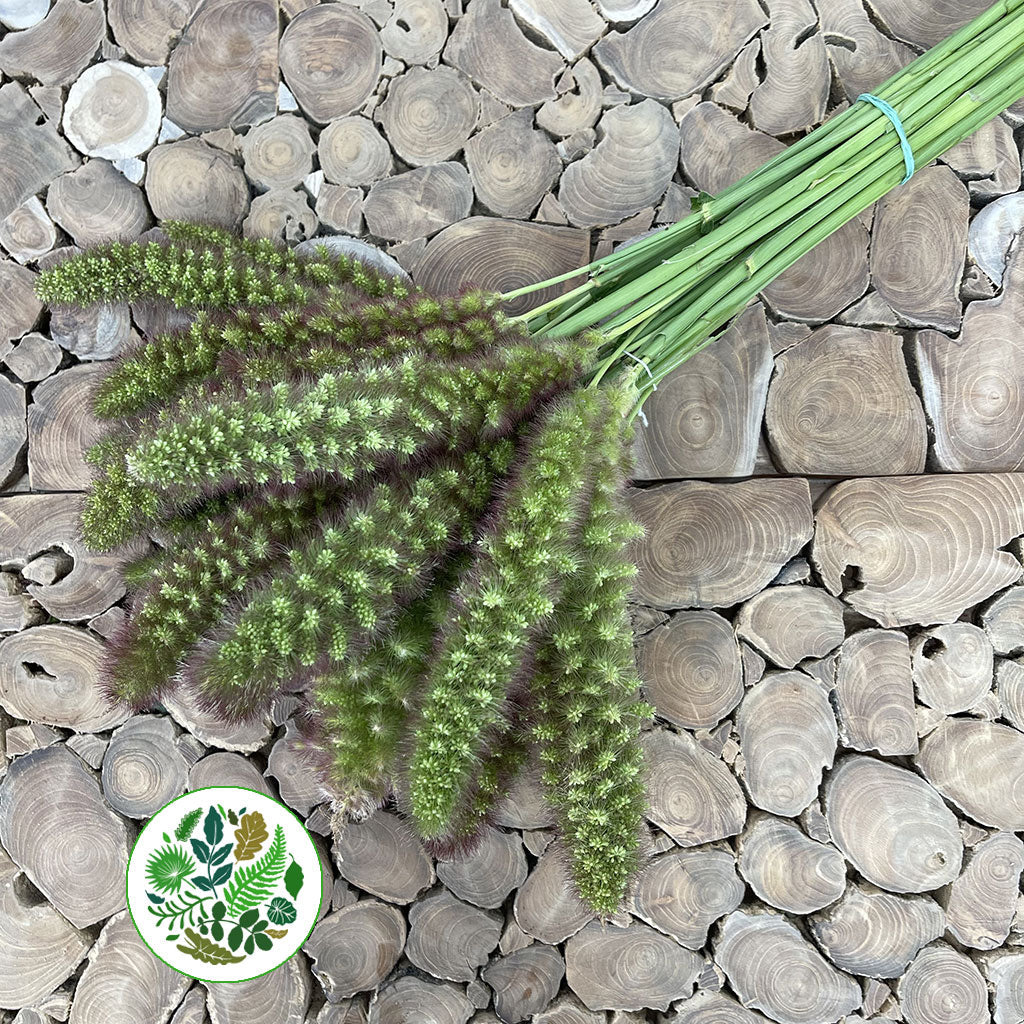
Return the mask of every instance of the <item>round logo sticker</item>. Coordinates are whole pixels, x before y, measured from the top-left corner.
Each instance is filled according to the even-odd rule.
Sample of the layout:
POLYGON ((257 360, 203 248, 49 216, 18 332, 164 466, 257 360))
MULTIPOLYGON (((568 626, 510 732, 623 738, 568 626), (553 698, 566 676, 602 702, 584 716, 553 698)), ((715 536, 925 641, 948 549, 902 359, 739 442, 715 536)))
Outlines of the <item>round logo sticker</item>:
POLYGON ((316 922, 322 897, 322 874, 316 849, 302 822, 284 805, 258 792, 240 787, 213 787, 196 790, 171 801, 153 816, 134 844, 127 870, 127 903, 136 928, 154 954, 177 971, 205 982, 247 981, 279 966, 302 946, 316 922))

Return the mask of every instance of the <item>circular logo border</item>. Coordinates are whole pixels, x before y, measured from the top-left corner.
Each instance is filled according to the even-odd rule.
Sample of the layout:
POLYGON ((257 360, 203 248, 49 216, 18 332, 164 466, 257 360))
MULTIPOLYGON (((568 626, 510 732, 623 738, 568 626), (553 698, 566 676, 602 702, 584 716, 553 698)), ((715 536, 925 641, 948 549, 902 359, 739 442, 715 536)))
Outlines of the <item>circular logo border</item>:
POLYGON ((165 804, 154 813, 136 837, 129 855, 125 876, 126 905, 134 927, 146 946, 155 957, 171 969, 184 976, 209 984, 232 984, 255 980, 285 965, 305 944, 319 920, 324 898, 323 874, 320 856, 315 843, 304 822, 295 811, 279 800, 263 792, 246 787, 232 785, 203 787, 181 794, 165 804), (249 793, 270 801, 293 817, 307 837, 314 852, 318 871, 319 899, 313 920, 308 930, 296 947, 275 966, 247 978, 229 979, 205 978, 183 971, 169 962, 154 949, 135 917, 129 897, 129 877, 133 858, 144 835, 162 812, 177 802, 211 790, 236 790, 240 792, 249 793))

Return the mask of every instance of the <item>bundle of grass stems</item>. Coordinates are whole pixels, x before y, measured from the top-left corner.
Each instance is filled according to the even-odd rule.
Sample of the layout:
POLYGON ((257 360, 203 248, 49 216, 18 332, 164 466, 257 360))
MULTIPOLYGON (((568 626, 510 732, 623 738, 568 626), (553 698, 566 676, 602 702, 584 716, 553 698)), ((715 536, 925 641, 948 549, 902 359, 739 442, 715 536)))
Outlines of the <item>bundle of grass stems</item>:
POLYGON ((917 167, 930 162, 1024 94, 1024 0, 1003 0, 884 84, 718 196, 699 195, 690 217, 586 266, 586 282, 517 318, 502 312, 506 300, 580 276, 580 271, 501 296, 475 290, 437 297, 321 248, 305 258, 268 241, 243 240, 215 227, 172 222, 159 242, 104 244, 40 275, 39 295, 51 304, 155 300, 194 312, 188 327, 148 338, 118 360, 95 394, 94 408, 111 430, 89 453, 96 477, 82 517, 85 540, 100 550, 137 544, 126 574, 133 589, 130 616, 109 647, 107 686, 111 699, 146 709, 174 686, 230 721, 263 714, 278 693, 300 691, 308 754, 341 823, 392 799, 437 852, 468 847, 522 771, 537 770, 553 807, 580 896, 599 914, 615 913, 643 856, 644 764, 638 736, 653 712, 641 699, 627 605, 635 569, 629 549, 641 532, 624 503, 633 416, 660 380, 704 346, 768 283, 832 232, 903 181, 912 168, 896 135, 899 121, 917 167))

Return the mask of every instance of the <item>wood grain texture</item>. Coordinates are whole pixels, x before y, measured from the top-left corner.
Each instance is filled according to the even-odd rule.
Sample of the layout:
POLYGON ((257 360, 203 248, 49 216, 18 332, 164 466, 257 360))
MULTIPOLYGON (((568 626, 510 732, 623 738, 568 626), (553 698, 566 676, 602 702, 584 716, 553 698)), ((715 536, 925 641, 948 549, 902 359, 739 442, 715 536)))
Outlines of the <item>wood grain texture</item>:
MULTIPOLYGON (((20 85, 10 81, 0 88, 0 217, 5 218, 59 174, 74 168, 80 163, 70 147, 57 133, 53 125, 44 117, 40 121, 40 111, 20 85)), ((9 34, 0 44, 16 39, 15 34, 9 34)))
POLYGON ((1024 869, 1024 846, 1019 838, 1009 832, 1000 832, 983 841, 966 854, 963 872, 952 884, 944 902, 948 930, 962 946, 976 949, 991 950, 1001 946, 1008 937, 1016 909, 1021 874, 1024 869))
POLYGON ((496 949, 502 928, 501 919, 495 914, 463 902, 443 890, 414 903, 409 909, 409 934, 404 953, 414 965, 438 979, 467 983, 475 978, 479 967, 487 964, 490 954, 496 949))
POLYGON ((979 477, 906 477, 843 482, 834 486, 818 507, 812 556, 826 586, 834 595, 842 593, 847 604, 887 627, 916 623, 926 625, 954 621, 970 606, 988 598, 1021 577, 1021 563, 1002 547, 1024 531, 1024 481, 1010 474, 979 477), (857 578, 844 584, 844 573, 855 566, 857 578))
POLYGON ((812 840, 794 825, 780 818, 756 812, 737 840, 738 865, 740 873, 759 898, 771 906, 792 914, 806 915, 833 903, 842 896, 846 886, 846 866, 842 856, 834 847, 812 840))
POLYGON ((861 1004, 861 989, 852 978, 831 966, 786 918, 772 913, 737 910, 724 919, 719 928, 714 947, 716 960, 745 1005, 762 1011, 781 1024, 818 1024, 838 1018, 859 1008, 861 1004))
POLYGON ((511 1024, 528 1019, 551 1002, 558 991, 566 972, 566 965, 562 955, 555 947, 536 943, 509 955, 493 960, 481 973, 482 980, 492 989, 495 1010, 500 1019, 511 1024))
POLYGON ((885 756, 916 754, 918 750, 910 647, 904 633, 869 628, 853 634, 844 641, 839 652, 834 696, 841 740, 844 746, 861 751, 874 750, 885 756))
POLYGON ((161 65, 166 63, 172 46, 190 19, 200 0, 107 0, 107 17, 116 42, 125 49, 130 56, 143 65, 161 65))
POLYGON ((515 107, 528 106, 556 98, 554 80, 565 65, 559 55, 530 41, 515 22, 512 12, 501 5, 500 0, 475 0, 457 23, 443 51, 445 62, 459 69, 501 101, 515 107))
POLYGON ((747 810, 740 786, 723 761, 701 748, 689 734, 656 730, 643 735, 642 741, 648 767, 648 819, 668 834, 679 845, 685 847, 698 846, 737 834, 743 827, 747 810))
POLYGON ((735 621, 736 633, 779 667, 791 669, 804 659, 824 657, 839 646, 845 634, 842 603, 820 588, 796 585, 768 588, 741 605, 735 621))
POLYGON ((758 593, 811 536, 811 510, 807 482, 797 479, 747 481, 729 485, 694 482, 667 484, 630 494, 631 508, 648 529, 644 539, 637 547, 636 556, 640 571, 636 587, 637 599, 656 608, 721 607, 737 603, 758 593))
POLYGON ((665 625, 658 626, 642 639, 639 650, 639 665, 648 700, 656 707, 659 716, 681 727, 694 729, 714 727, 734 709, 743 695, 743 678, 740 651, 732 626, 726 619, 712 611, 677 612, 665 625))
POLYGON ((0 704, 15 717, 85 732, 100 732, 122 724, 129 717, 125 708, 108 703, 100 689, 103 645, 87 631, 64 625, 47 624, 33 627, 5 638, 0 643, 0 704))
POLYGON ((764 79, 754 89, 750 98, 751 119, 756 128, 774 135, 783 135, 812 127, 823 119, 830 91, 831 76, 824 38, 817 32, 818 14, 808 0, 768 0, 769 25, 760 35, 762 58, 766 67, 764 79))
POLYGON ((363 889, 392 903, 409 904, 435 880, 433 865, 407 822, 393 814, 380 811, 363 822, 348 824, 334 846, 335 861, 342 877, 363 889))
POLYGON ((555 841, 539 858, 538 862, 517 892, 513 906, 515 920, 524 933, 545 943, 553 945, 564 941, 593 919, 594 915, 582 902, 574 890, 569 859, 562 844, 555 841))
MULTIPOLYGON (((556 276, 577 268, 589 258, 589 242, 587 233, 576 229, 482 217, 469 217, 445 229, 429 242, 414 270, 415 283, 429 289, 451 294, 469 283, 500 292, 512 290, 536 281, 537 275, 556 276)), ((508 307, 509 313, 518 314, 541 302, 549 300, 577 282, 570 281, 513 301, 508 307)))
POLYGON ((593 150, 567 167, 562 176, 558 199, 570 222, 579 227, 593 227, 614 224, 658 201, 664 194, 675 169, 678 155, 678 133, 676 125, 666 108, 649 98, 637 104, 612 107, 602 115, 597 125, 602 137, 593 150))
POLYGON ((460 152, 477 125, 480 112, 480 99, 467 79, 452 68, 440 67, 431 70, 415 66, 391 81, 386 100, 377 108, 377 116, 393 149, 406 163, 415 166, 437 163, 453 158, 460 152))
POLYGON ((908 1024, 925 1024, 951 1017, 964 1024, 985 1024, 989 1021, 988 990, 980 971, 970 958, 941 941, 922 949, 897 984, 896 989, 908 1024))
POLYGON ((707 847, 702 849, 668 852, 652 859, 640 872, 633 897, 633 914, 690 950, 700 950, 706 943, 709 929, 714 922, 737 907, 743 899, 745 888, 736 871, 736 863, 731 850, 707 847))
POLYGON ((647 421, 637 428, 635 479, 657 479, 679 477, 747 477, 754 472, 766 396, 773 365, 763 305, 757 303, 741 314, 713 345, 701 351, 661 382, 644 406, 647 421))
POLYGON ((1008 726, 990 722, 947 717, 940 726, 926 737, 916 762, 925 777, 945 797, 980 823, 1007 830, 1022 830, 1024 823, 1024 734, 1008 726))
POLYGON ((207 1008, 211 1024, 303 1024, 310 999, 311 981, 309 970, 304 959, 297 956, 291 958, 274 971, 248 981, 229 983, 204 983, 207 991, 207 1008))
POLYGON ((824 769, 832 766, 837 744, 837 724, 825 690, 818 682, 802 672, 769 673, 747 692, 736 715, 736 730, 744 761, 742 777, 751 803, 764 810, 789 817, 799 814, 815 799, 824 769))
POLYGON ((864 878, 889 891, 899 893, 926 893, 953 880, 959 873, 964 850, 956 819, 936 790, 911 771, 860 754, 843 757, 825 784, 824 800, 829 829, 837 846, 864 878))
POLYGON ((378 987, 388 976, 405 947, 407 931, 405 920, 396 908, 372 899, 366 899, 327 914, 314 928, 303 948, 312 960, 312 971, 330 1001, 336 1002, 378 987))
POLYGON ((828 324, 777 356, 767 400, 766 423, 773 456, 781 469, 789 473, 827 473, 838 476, 917 474, 924 470, 928 447, 927 427, 921 402, 910 381, 902 351, 902 340, 894 333, 828 324))
POLYGON ((529 217, 561 173, 562 165, 554 145, 544 132, 533 128, 533 113, 529 110, 515 112, 482 129, 467 142, 465 156, 477 199, 495 215, 503 217, 529 217))
POLYGON ((146 194, 153 212, 160 219, 188 219, 210 221, 226 227, 237 228, 248 210, 249 200, 248 187, 241 171, 226 153, 209 145, 200 139, 185 139, 180 141, 159 145, 147 155, 146 194))
POLYGON ((129 181, 105 159, 92 159, 79 168, 56 179, 48 190, 46 211, 73 239, 76 245, 83 247, 112 239, 134 240, 152 224, 141 189, 129 181))
POLYGON ((76 927, 88 927, 112 915, 125 906, 124 878, 133 831, 103 800, 98 784, 80 759, 60 743, 23 755, 10 766, 0 788, 0 841, 9 855, 60 913, 76 927))
POLYGON ((202 0, 169 61, 167 79, 167 116, 184 130, 198 132, 232 126, 257 124, 275 114, 278 82, 278 0, 202 0))
POLYGON ((634 1010, 649 1008, 667 1010, 670 1002, 690 996, 702 963, 700 958, 645 924, 634 922, 626 928, 593 922, 566 942, 566 982, 588 1008, 634 1010))
POLYGON ((86 0, 56 0, 43 20, 21 32, 7 33, 0 43, 0 69, 9 76, 31 76, 45 86, 66 85, 75 79, 95 56, 105 32, 103 8, 86 0))
POLYGON ((478 843, 470 852, 438 858, 436 869, 439 880, 457 897, 479 907, 492 910, 500 907, 511 892, 522 885, 527 875, 527 863, 520 837, 514 833, 486 826, 478 843))
POLYGON ((611 31, 593 49, 598 62, 621 88, 660 100, 671 101, 699 92, 728 65, 751 36, 766 24, 765 14, 753 0, 738 0, 724 9, 709 0, 662 0, 649 15, 624 32, 611 31))
POLYGON ((908 323, 953 332, 959 329, 962 313, 958 292, 966 252, 969 198, 966 188, 948 168, 936 166, 922 169, 904 186, 891 192, 878 203, 873 226, 870 262, 872 282, 883 300, 908 323))
POLYGON ((0 562, 24 565, 35 553, 57 547, 71 556, 73 564, 67 574, 47 585, 29 583, 26 591, 53 617, 67 621, 80 621, 101 613, 123 597, 126 591, 120 574, 125 561, 142 552, 138 544, 116 553, 100 553, 89 551, 81 540, 78 526, 82 505, 82 497, 74 494, 37 495, 23 494, 0 497, 0 562))
POLYGON ((955 622, 927 630, 917 635, 911 644, 913 678, 919 701, 947 715, 968 710, 977 704, 991 687, 993 667, 992 644, 982 630, 968 622, 955 622))
POLYGON ((733 114, 717 104, 702 101, 685 113, 680 122, 681 149, 680 154, 680 165, 687 176, 699 188, 713 194, 721 191, 784 150, 785 146, 770 135, 752 130, 733 114))
POLYGON ((943 934, 945 918, 942 908, 930 897, 898 896, 859 883, 851 886, 837 903, 812 917, 810 923, 814 937, 827 957, 840 969, 871 978, 892 978, 901 975, 921 948, 943 934))
POLYGON ((1013 246, 1003 279, 1003 292, 993 299, 970 303, 964 316, 963 329, 955 341, 936 331, 922 331, 916 337, 914 350, 924 404, 933 426, 935 455, 941 469, 955 471, 1016 471, 1024 466, 1024 411, 1021 407, 1021 365, 1020 338, 1024 315, 1021 287, 1024 283, 1024 245, 1013 246))
POLYGON ((392 241, 406 241, 435 234, 443 228, 467 217, 472 206, 473 191, 469 175, 464 166, 457 162, 444 162, 415 168, 407 172, 383 179, 371 186, 363 206, 367 227, 370 233, 392 241))
POLYGON ((77 985, 69 1020, 70 1024, 97 1024, 122 1016, 126 1019, 149 1020, 164 1020, 181 1000, 192 981, 155 957, 138 932, 127 911, 121 911, 107 921, 89 955, 89 962, 77 985))

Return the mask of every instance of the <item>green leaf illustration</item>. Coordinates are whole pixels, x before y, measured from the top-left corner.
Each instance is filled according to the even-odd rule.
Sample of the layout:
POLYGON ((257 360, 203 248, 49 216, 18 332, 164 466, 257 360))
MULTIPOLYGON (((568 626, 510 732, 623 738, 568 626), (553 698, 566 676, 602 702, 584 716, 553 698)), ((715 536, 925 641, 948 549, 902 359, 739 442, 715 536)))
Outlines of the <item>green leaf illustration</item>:
POLYGON ((242 941, 243 933, 241 926, 236 925, 228 935, 228 944, 231 950, 234 951, 238 949, 242 941))
POLYGON ((211 911, 212 915, 215 920, 219 920, 225 917, 226 913, 226 906, 222 901, 218 901, 213 904, 211 911))
POLYGON ((227 857, 231 851, 233 844, 229 842, 219 847, 214 853, 213 853, 209 862, 212 866, 222 863, 227 857))
POLYGON ((181 847, 168 845, 152 853, 146 865, 146 878, 150 885, 160 892, 177 894, 186 876, 197 867, 194 860, 181 847))
POLYGON ((266 933, 259 933, 252 935, 256 946, 265 951, 270 950, 272 946, 272 941, 266 933))
POLYGON ((190 841, 193 851, 198 861, 202 863, 208 863, 210 859, 211 853, 209 846, 200 840, 193 838, 190 841))
POLYGON ((165 902, 163 897, 157 896, 156 894, 147 891, 146 895, 151 902, 155 904, 161 904, 165 902))
POLYGON ((304 878, 302 868, 294 858, 292 863, 287 870, 284 877, 284 884, 286 890, 293 900, 296 898, 303 885, 304 878))
POLYGON ((204 822, 204 831, 206 839, 211 849, 219 844, 223 838, 223 818, 214 807, 211 806, 204 822))
POLYGON ((235 864, 229 863, 219 868, 212 876, 212 881, 215 886, 220 885, 227 881, 233 870, 235 864))
POLYGON ((242 816, 239 828, 235 830, 234 835, 237 842, 234 856, 237 861, 244 861, 253 859, 269 836, 264 819, 259 812, 255 811, 242 816))
POLYGON ((270 903, 266 912, 270 921, 277 925, 289 924, 295 921, 297 914, 295 907, 291 902, 281 897, 275 897, 270 903))
POLYGON ((179 898, 178 902, 169 900, 159 907, 151 906, 147 909, 156 919, 156 923, 158 927, 167 921, 169 931, 183 927, 187 916, 189 924, 195 923, 196 914, 202 915, 202 904, 212 897, 206 896, 200 896, 187 889, 179 898))
POLYGON ((246 939, 244 943, 243 948, 246 954, 252 954, 254 950, 254 936, 250 935, 246 939))
POLYGON ((201 962, 217 965, 240 962, 244 960, 244 956, 235 956, 230 950, 219 946, 211 940, 203 937, 192 929, 185 927, 184 932, 192 946, 179 945, 175 948, 201 962))
POLYGON ((279 824, 275 829, 274 840, 264 855, 250 865, 239 867, 223 894, 228 908, 228 915, 234 917, 241 911, 256 907, 269 898, 274 888, 285 870, 285 838, 283 829, 279 824))
POLYGON ((210 933, 212 938, 218 942, 223 939, 224 931, 222 923, 219 921, 213 921, 210 926, 210 933))
POLYGON ((182 819, 175 830, 175 836, 178 840, 183 841, 187 840, 191 835, 199 821, 202 815, 202 808, 197 808, 192 811, 188 812, 182 819))
POLYGON ((259 915, 258 909, 254 908, 243 913, 239 918, 239 924, 244 928, 250 929, 257 920, 259 915))
POLYGON ((277 929, 267 928, 265 933, 273 938, 278 939, 285 937, 288 933, 288 929, 277 929))
POLYGON ((197 875, 190 878, 190 883, 197 888, 206 892, 210 892, 213 890, 213 886, 210 880, 203 876, 197 875))
POLYGON ((227 814, 228 820, 231 825, 238 825, 238 818, 236 814, 233 810, 229 809, 227 814))

